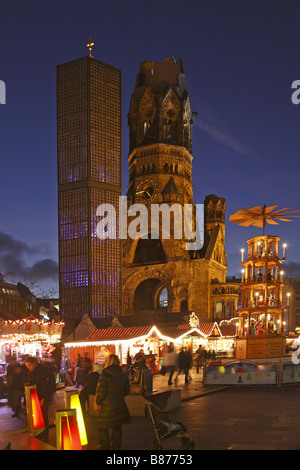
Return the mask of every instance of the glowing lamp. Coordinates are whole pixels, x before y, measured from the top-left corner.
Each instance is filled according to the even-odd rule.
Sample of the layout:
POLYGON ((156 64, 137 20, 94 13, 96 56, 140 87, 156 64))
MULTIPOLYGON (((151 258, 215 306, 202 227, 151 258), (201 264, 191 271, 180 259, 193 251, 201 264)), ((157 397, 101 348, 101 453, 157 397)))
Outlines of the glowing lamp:
POLYGON ((287 257, 286 256, 286 246, 288 245, 284 244, 283 245, 283 258, 287 257))
POLYGON ((88 444, 88 442, 85 425, 80 401, 78 391, 76 390, 66 390, 64 394, 65 402, 65 407, 68 409, 75 409, 77 414, 77 418, 80 437, 81 445, 84 446, 88 444))
POLYGON ((29 435, 35 436, 39 434, 45 430, 45 425, 40 403, 35 384, 30 386, 25 386, 25 395, 27 415, 28 431, 29 435))
POLYGON ((56 446, 58 450, 82 450, 78 425, 77 418, 77 414, 75 409, 64 409, 62 410, 56 410, 56 446))

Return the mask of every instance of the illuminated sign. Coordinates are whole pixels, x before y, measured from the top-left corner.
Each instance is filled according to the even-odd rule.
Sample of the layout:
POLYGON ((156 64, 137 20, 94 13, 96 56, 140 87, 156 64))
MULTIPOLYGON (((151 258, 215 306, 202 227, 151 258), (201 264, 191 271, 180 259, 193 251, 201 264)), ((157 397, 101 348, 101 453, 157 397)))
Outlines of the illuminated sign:
POLYGON ((41 327, 37 323, 29 322, 25 322, 20 325, 19 325, 17 329, 18 333, 29 334, 39 334, 41 331, 41 327))
POLYGON ((195 315, 194 311, 190 316, 189 321, 190 326, 193 328, 195 328, 199 327, 199 318, 195 315))

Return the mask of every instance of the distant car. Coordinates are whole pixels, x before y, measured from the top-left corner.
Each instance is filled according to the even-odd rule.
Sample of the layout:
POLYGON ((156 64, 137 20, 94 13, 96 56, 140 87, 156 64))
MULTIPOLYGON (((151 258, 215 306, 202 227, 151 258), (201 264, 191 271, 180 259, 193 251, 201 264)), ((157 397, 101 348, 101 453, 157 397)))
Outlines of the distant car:
POLYGON ((7 364, 5 363, 0 363, 0 399, 7 398, 7 383, 6 379, 7 371, 7 364))

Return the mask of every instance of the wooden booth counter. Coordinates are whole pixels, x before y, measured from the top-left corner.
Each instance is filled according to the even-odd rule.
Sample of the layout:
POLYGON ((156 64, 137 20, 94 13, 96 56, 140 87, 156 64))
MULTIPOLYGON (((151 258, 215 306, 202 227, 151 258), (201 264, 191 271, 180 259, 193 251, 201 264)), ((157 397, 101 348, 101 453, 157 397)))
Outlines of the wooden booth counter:
POLYGON ((286 349, 286 340, 284 335, 278 334, 267 334, 265 335, 249 335, 238 338, 236 338, 236 358, 241 359, 251 359, 268 358, 272 358, 281 357, 285 355, 286 349))

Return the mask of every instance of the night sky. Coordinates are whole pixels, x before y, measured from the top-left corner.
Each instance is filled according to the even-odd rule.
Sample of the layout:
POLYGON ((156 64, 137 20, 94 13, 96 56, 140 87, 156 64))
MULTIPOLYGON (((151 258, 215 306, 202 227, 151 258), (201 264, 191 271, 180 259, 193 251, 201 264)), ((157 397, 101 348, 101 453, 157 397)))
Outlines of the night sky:
MULTIPOLYGON (((0 272, 11 273, 16 281, 25 280, 48 288, 57 285, 57 169, 56 146, 56 65, 88 55, 86 44, 91 36, 95 44, 92 56, 122 70, 123 190, 125 195, 128 181, 127 171, 128 139, 127 113, 140 62, 147 60, 162 62, 165 57, 182 58, 193 111, 198 113, 193 129, 193 178, 195 203, 203 203, 206 195, 213 194, 226 198, 226 248, 228 260, 228 276, 240 276, 240 249, 246 246, 246 240, 262 233, 262 229, 241 227, 228 221, 229 215, 240 209, 265 204, 300 209, 299 184, 300 180, 299 141, 300 106, 291 102, 293 80, 300 80, 300 1, 234 0, 108 0, 58 0, 29 1, 3 0, 1 4, 0 55, 0 79, 6 83, 6 105, 0 105, 1 202, 0 209, 0 272)), ((283 269, 291 277, 300 277, 300 218, 267 229, 266 234, 277 235, 287 244, 287 259, 283 269)))

